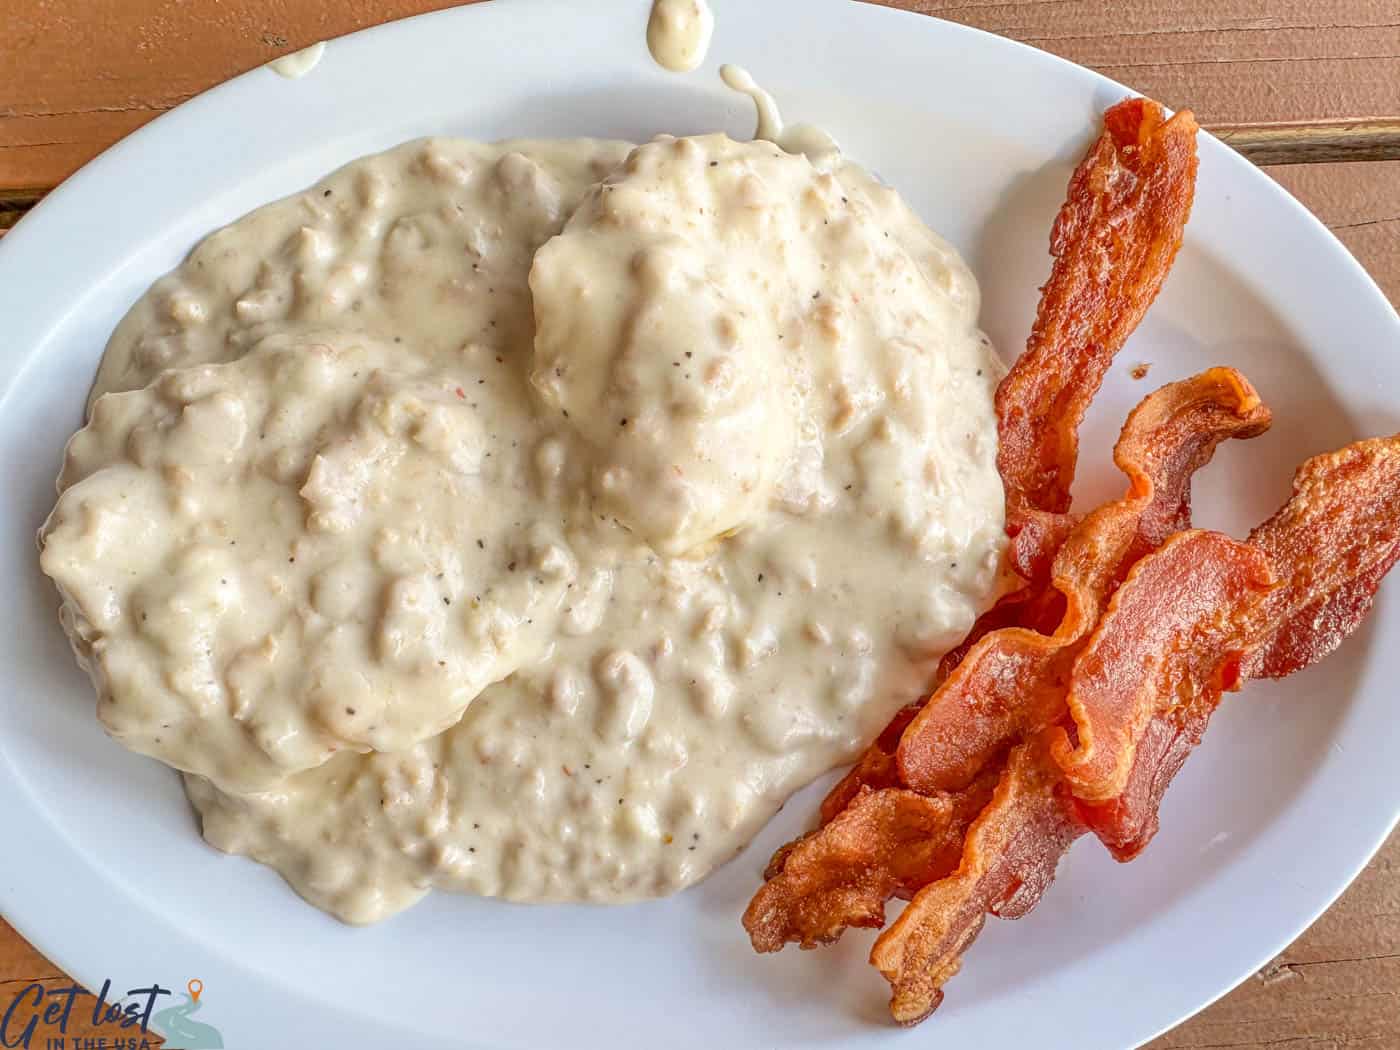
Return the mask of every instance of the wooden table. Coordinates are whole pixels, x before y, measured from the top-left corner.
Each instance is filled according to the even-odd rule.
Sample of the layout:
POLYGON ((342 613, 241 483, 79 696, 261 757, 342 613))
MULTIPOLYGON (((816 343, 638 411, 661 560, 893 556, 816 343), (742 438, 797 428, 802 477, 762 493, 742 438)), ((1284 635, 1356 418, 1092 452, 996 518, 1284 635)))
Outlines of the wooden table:
MULTIPOLYGON (((1190 105, 1202 123, 1242 150, 1322 218, 1372 273, 1393 302, 1400 301, 1400 0, 1044 0, 998 3, 987 0, 890 0, 899 5, 1005 34, 1099 70, 1174 107, 1190 105)), ((0 231, 46 191, 105 146, 213 83, 312 42, 396 17, 453 5, 449 0, 252 0, 86 0, 79 4, 11 0, 6 6, 6 53, 0 65, 0 231)), ((1335 907, 1274 962, 1220 1002, 1154 1043, 1152 1047, 1320 1050, 1400 1049, 1400 839, 1398 834, 1335 907)), ((0 1012, 32 979, 54 986, 68 979, 0 920, 0 1012)))

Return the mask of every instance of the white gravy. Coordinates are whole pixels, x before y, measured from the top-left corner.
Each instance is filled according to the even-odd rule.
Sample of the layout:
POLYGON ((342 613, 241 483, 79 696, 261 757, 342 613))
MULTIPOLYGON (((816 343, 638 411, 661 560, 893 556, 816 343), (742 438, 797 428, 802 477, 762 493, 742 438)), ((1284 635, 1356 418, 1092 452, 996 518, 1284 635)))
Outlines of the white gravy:
POLYGON ((827 167, 840 161, 840 151, 836 140, 821 128, 808 124, 786 125, 774 97, 759 85, 747 70, 731 64, 726 64, 720 67, 720 76, 725 85, 735 91, 750 97, 755 104, 757 123, 753 138, 772 142, 789 153, 806 155, 817 167, 827 167))
POLYGON ((117 740, 181 769, 210 843, 274 866, 307 900, 351 922, 376 921, 438 887, 521 900, 629 901, 685 887, 734 855, 797 787, 856 754, 926 681, 930 660, 961 637, 994 592, 1003 525, 992 400, 1000 366, 977 326, 978 287, 962 261, 889 190, 850 163, 821 170, 772 144, 708 136, 649 143, 420 141, 353 162, 306 191, 258 210, 210 236, 131 308, 106 348, 87 425, 69 443, 57 505, 41 535, 42 565, 63 594, 61 618, 99 693, 98 716, 117 740))
POLYGON ((320 63, 326 48, 326 43, 321 41, 302 49, 277 58, 266 64, 270 70, 287 79, 300 79, 312 71, 320 63))
POLYGON ((706 0, 654 0, 647 26, 647 44, 653 58, 661 67, 674 72, 686 72, 694 70, 704 61, 714 30, 714 16, 706 0))

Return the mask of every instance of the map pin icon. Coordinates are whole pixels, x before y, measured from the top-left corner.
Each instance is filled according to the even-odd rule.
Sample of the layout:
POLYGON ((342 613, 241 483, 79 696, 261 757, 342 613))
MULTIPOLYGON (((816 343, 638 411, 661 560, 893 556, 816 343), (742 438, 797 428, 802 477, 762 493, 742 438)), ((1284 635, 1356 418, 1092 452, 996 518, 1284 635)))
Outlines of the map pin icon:
POLYGON ((197 979, 191 979, 187 984, 187 988, 193 1001, 197 1003, 203 990, 203 984, 201 980, 197 979))

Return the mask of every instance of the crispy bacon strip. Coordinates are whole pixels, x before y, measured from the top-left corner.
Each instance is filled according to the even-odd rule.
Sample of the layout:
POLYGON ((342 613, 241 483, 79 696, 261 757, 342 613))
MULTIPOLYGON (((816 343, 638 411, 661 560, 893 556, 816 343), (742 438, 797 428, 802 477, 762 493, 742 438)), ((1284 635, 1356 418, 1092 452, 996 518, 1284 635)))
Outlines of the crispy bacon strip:
POLYGON ((1261 548, 1209 531, 1187 531, 1176 534, 1152 555, 1140 560, 1118 590, 1074 666, 1067 702, 1077 730, 1077 746, 1062 727, 1053 731, 1051 750, 1076 797, 1093 803, 1115 799, 1126 791, 1139 739, 1160 708, 1213 706, 1222 691, 1240 688, 1240 664, 1250 620, 1274 584, 1269 558, 1261 548))
POLYGON ((1062 513, 1044 511, 1034 508, 1013 506, 1008 487, 1006 526, 1009 542, 1006 552, 1006 564, 1020 577, 1030 582, 1030 586, 1043 585, 1052 572, 1054 560, 1059 550, 1078 522, 1077 516, 1068 512, 1062 513))
POLYGON ((921 889, 898 919, 876 941, 869 959, 892 984, 891 1011, 896 1021, 907 1026, 923 1020, 943 1000, 942 985, 959 971, 962 954, 984 926, 986 913, 1017 919, 1032 909, 1052 880, 1061 856, 1085 830, 1057 788, 1059 776, 1042 739, 1034 739, 1012 750, 991 801, 970 827, 956 872, 921 889))
POLYGON ((1071 691, 1082 700, 1103 694, 1087 687, 1085 675, 1113 677, 1130 703, 1114 698, 1093 716, 1114 716, 1141 728, 1127 737, 1134 757, 1122 793, 1104 803, 1068 798, 1055 753, 1068 737, 1053 728, 1016 748, 989 807, 970 828, 958 870, 922 889, 899 919, 877 940, 871 959, 892 984, 891 1011, 902 1024, 920 1021, 941 1002, 943 983, 957 972, 961 954, 980 930, 986 912, 1010 918, 1027 913, 1052 879, 1058 859, 1087 824, 1122 861, 1138 854, 1156 831, 1158 802, 1200 738, 1223 692, 1247 675, 1305 666, 1333 649, 1368 609, 1379 581, 1400 553, 1400 440, 1399 436, 1361 442, 1305 463, 1295 478, 1293 498, 1243 544, 1206 531, 1180 534, 1140 561, 1119 590, 1074 671, 1071 691), (1149 719, 1139 717, 1143 676, 1156 686, 1149 719), (1229 587, 1202 582, 1234 574, 1229 587), (1203 600, 1202 587, 1213 589, 1215 601, 1203 600))
MULTIPOLYGON (((985 636, 921 711, 918 703, 904 707, 821 805, 822 824, 834 821, 860 793, 908 786, 926 794, 962 793, 977 777, 995 775, 993 760, 1021 738, 1063 718, 1070 673, 1080 648, 1130 563, 1189 518, 1189 479, 1226 437, 1251 437, 1265 430, 1271 417, 1246 379, 1232 369, 1214 369, 1155 391, 1129 417, 1115 450, 1115 459, 1129 479, 1128 495, 1088 515, 1066 544, 1057 563, 1055 599, 1063 615, 1053 636, 1017 626, 985 636)), ((886 899, 909 884, 893 871, 876 872, 872 866, 891 857, 879 846, 907 839, 909 807, 878 806, 867 799, 856 819, 823 837, 816 833, 782 847, 772 859, 744 922, 756 944, 782 946, 777 936, 810 944, 837 936, 843 925, 876 925, 886 899), (807 866, 780 880, 798 847, 806 847, 807 866), (848 848, 856 832, 866 837, 873 854, 848 848), (826 864, 825 883, 810 874, 818 864, 826 864)))
MULTIPOLYGON (((1122 792, 1106 801, 1093 799, 1093 791, 1075 791, 1090 802, 1081 808, 1085 819, 1118 860, 1130 860, 1143 850, 1158 829, 1158 807, 1167 787, 1201 738, 1224 689, 1247 677, 1281 677, 1311 664, 1335 648, 1366 616, 1379 583, 1400 555, 1400 436, 1363 441, 1308 461, 1296 472, 1291 500, 1250 535, 1249 545, 1269 562, 1281 583, 1256 603, 1243 596, 1232 608, 1218 610, 1213 624, 1229 616, 1238 626, 1232 639, 1204 631, 1192 637, 1189 649, 1173 653, 1158 684, 1160 698, 1149 720, 1135 729, 1111 700, 1084 705, 1085 693, 1074 713, 1080 742, 1105 725, 1109 734, 1122 737, 1133 752, 1131 768, 1122 792), (1212 665, 1220 670, 1214 678, 1205 672, 1212 665)), ((1175 567, 1184 582, 1194 580, 1211 567, 1186 557, 1175 567)), ((1167 567, 1172 556, 1166 548, 1145 561, 1167 567)), ((1138 637, 1139 651, 1126 659, 1141 659, 1152 650, 1147 638, 1138 637)), ((1097 634, 1120 633, 1108 616, 1097 634)))
POLYGON ((996 391, 999 426, 998 468, 1006 486, 1013 563, 1026 579, 1043 578, 1053 559, 1055 538, 1063 537, 1077 455, 1077 429, 1112 360, 1157 295, 1179 247, 1194 195, 1197 125, 1188 110, 1167 119, 1161 105, 1149 99, 1129 99, 1105 112, 1103 133, 1071 177, 1066 200, 1051 230, 1050 247, 1054 262, 1027 347, 996 391))
MULTIPOLYGON (((923 1019, 942 1000, 941 986, 959 970, 961 956, 983 926, 986 913, 1015 919, 1032 909, 1051 882, 1061 856, 1095 817, 1071 800, 1056 758, 1068 738, 1063 729, 1053 726, 1015 749, 993 802, 969 831, 962 861, 954 876, 929 884, 876 945, 871 960, 892 983, 891 1010, 896 1020, 907 1025, 923 1019)), ((1175 687, 1165 695, 1181 701, 1189 689, 1201 694, 1198 703, 1185 696, 1185 711, 1210 711, 1223 688, 1237 683, 1244 616, 1232 614, 1261 604, 1273 581, 1267 556, 1257 548, 1214 533, 1187 530, 1172 537, 1162 549, 1140 560, 1115 594, 1100 626, 1075 662, 1069 685, 1069 697, 1085 689, 1083 674, 1131 699, 1139 695, 1138 680, 1175 687)), ((1168 783, 1205 726, 1197 719, 1187 719, 1188 737, 1166 734, 1161 762, 1173 761, 1168 783), (1182 739, 1188 739, 1187 747, 1170 750, 1182 739)), ((1133 785, 1153 814, 1167 783, 1152 782, 1150 774, 1167 772, 1163 763, 1142 769, 1147 781, 1133 785)), ((1156 693, 1141 720, 1154 726, 1153 745, 1170 720, 1154 721, 1156 693)))
POLYGON ((1284 677, 1315 662, 1333 650, 1368 614, 1380 580, 1400 556, 1400 441, 1399 435, 1357 442, 1338 451, 1308 460, 1296 471, 1291 499, 1269 520, 1254 530, 1249 541, 1265 551, 1285 575, 1285 583, 1258 613, 1254 645, 1246 672, 1249 677, 1284 677))
POLYGON ((1079 803, 1079 815, 1118 861, 1126 863, 1141 853, 1159 830, 1159 807, 1167 789, 1203 736, 1212 712, 1203 704, 1191 708, 1158 712, 1150 721, 1137 745, 1135 758, 1125 791, 1116 798, 1103 803, 1079 803))
POLYGON ((1114 460, 1130 480, 1127 495, 1088 514, 1066 539, 1057 556, 1051 585, 1062 598, 1063 616, 1052 635, 1013 626, 982 637, 919 711, 899 740, 896 756, 901 783, 917 791, 958 790, 1014 740, 1059 721, 1073 663, 1115 589, 1133 563, 1172 533, 1190 524, 1190 477, 1210 459, 1221 440, 1256 436, 1269 426, 1270 414, 1247 379, 1233 369, 1215 368, 1190 379, 1167 385, 1147 397, 1129 416, 1115 448, 1114 460))
POLYGON ((958 865, 967 828, 988 803, 995 778, 990 777, 961 793, 926 796, 898 788, 875 790, 863 786, 849 804, 828 823, 779 851, 770 867, 779 866, 747 907, 743 919, 756 952, 778 951, 789 941, 797 941, 804 949, 835 941, 847 927, 881 927, 886 903, 893 895, 910 896, 927 884, 948 874, 958 865))

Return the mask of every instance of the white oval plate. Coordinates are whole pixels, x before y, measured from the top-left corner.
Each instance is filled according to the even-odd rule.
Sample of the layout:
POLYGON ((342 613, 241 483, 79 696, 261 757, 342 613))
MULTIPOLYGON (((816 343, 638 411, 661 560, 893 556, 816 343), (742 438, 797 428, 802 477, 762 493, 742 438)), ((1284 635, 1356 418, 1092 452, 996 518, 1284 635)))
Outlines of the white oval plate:
MULTIPOLYGON (((500 0, 402 22, 331 42, 318 68, 298 82, 258 69, 191 101, 110 150, 51 195, 1 243, 0 460, 7 464, 0 538, 0 791, 7 848, 0 870, 0 905, 23 934, 89 986, 205 983, 201 1014, 231 1048, 749 1046, 888 1047, 884 982, 863 961, 871 938, 859 931, 825 952, 754 956, 738 921, 769 851, 811 819, 820 786, 799 795, 745 853, 699 886, 668 900, 630 907, 523 907, 441 893, 374 929, 348 929, 301 902, 271 871, 204 846, 173 773, 106 740, 93 717, 94 701, 55 624, 56 596, 37 568, 32 536, 53 502, 53 479, 107 335, 129 304, 206 232, 359 156, 423 134, 648 136, 754 126, 748 102, 720 87, 718 62, 745 64, 776 94, 789 118, 821 122, 957 244, 984 283, 983 325, 1008 354, 1022 345, 1047 266, 1047 235, 1070 169, 1123 87, 1010 41, 922 17, 836 0, 713 0, 718 25, 708 63, 686 77, 653 66, 643 43, 648 0, 500 0)), ((1338 895, 1388 833, 1400 807, 1400 724, 1391 702, 1400 654, 1400 593, 1392 582, 1368 624, 1328 662, 1283 684, 1258 684, 1227 700, 1206 742, 1167 797, 1161 834, 1139 862, 1120 868, 1090 841, 1078 844, 1038 911, 1018 923, 990 922, 939 1012, 903 1044, 969 1048, 1020 1045, 1031 1031, 1041 1050, 1127 1047, 1145 1040, 1220 995, 1289 942, 1338 895)), ((1277 414, 1268 436, 1224 448, 1198 485, 1198 520, 1239 534, 1279 505, 1298 461, 1356 437, 1400 429, 1400 322, 1375 286, 1329 233, 1269 180, 1215 140, 1203 137, 1198 198, 1184 249, 1156 307, 1113 369, 1088 425, 1081 499, 1119 491, 1107 451, 1126 410, 1151 387, 1220 362, 1245 369, 1277 414), (1149 383, 1128 377, 1135 362, 1153 363, 1149 383)))

